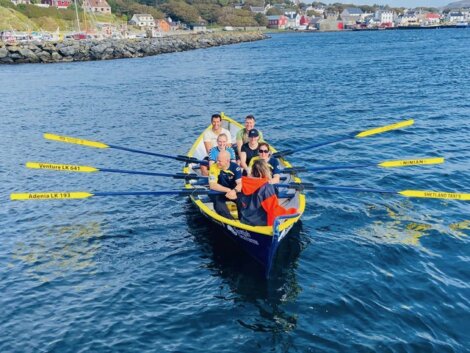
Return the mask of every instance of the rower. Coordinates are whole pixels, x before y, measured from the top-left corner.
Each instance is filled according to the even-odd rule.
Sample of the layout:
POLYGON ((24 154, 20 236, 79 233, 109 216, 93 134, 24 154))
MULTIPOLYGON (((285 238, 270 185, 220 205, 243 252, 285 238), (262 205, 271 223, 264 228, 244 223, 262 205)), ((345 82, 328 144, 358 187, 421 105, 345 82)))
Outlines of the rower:
MULTIPOLYGON (((242 146, 246 143, 250 141, 248 135, 249 131, 255 128, 255 123, 256 121, 254 116, 252 115, 248 115, 245 119, 245 128, 240 129, 237 133, 236 136, 236 140, 237 150, 238 154, 240 154, 242 146)), ((263 135, 258 129, 259 137, 260 141, 263 141, 263 135)))
POLYGON ((254 226, 272 226, 276 217, 289 214, 294 214, 298 211, 294 208, 286 209, 280 205, 276 193, 275 186, 269 183, 269 176, 271 172, 266 161, 262 159, 258 159, 253 163, 250 175, 249 177, 242 177, 242 192, 239 196, 237 202, 240 222, 254 226))
POLYGON ((217 146, 216 146, 212 148, 211 149, 209 153, 209 166, 216 162, 218 156, 221 151, 226 151, 230 153, 230 160, 234 162, 236 162, 235 152, 232 147, 228 146, 227 142, 228 138, 226 134, 225 133, 221 133, 217 138, 217 146))
MULTIPOLYGON (((208 155, 211 149, 217 145, 217 139, 220 134, 223 133, 227 136, 227 143, 231 145, 231 136, 230 131, 222 127, 222 119, 220 114, 213 114, 211 117, 211 128, 206 130, 203 135, 203 141, 205 149, 208 155)), ((201 173, 204 177, 208 175, 208 166, 204 165, 201 165, 201 173)), ((207 156, 203 159, 209 161, 209 157, 207 156)))
POLYGON ((242 184, 241 179, 241 168, 235 163, 230 161, 230 153, 226 151, 220 151, 217 157, 216 163, 212 164, 209 171, 209 186, 211 190, 222 192, 225 194, 213 195, 209 196, 214 204, 214 210, 223 217, 230 219, 234 219, 227 207, 226 201, 233 201, 237 199, 237 193, 241 191, 242 184))
POLYGON ((251 129, 248 134, 249 141, 242 146, 240 154, 240 165, 243 169, 244 175, 248 175, 249 169, 249 164, 252 158, 258 155, 259 137, 259 133, 257 129, 251 129))
POLYGON ((269 183, 276 184, 280 182, 280 172, 281 174, 280 164, 277 158, 273 157, 271 152, 270 145, 265 142, 260 142, 258 146, 258 155, 252 158, 249 164, 250 171, 254 162, 261 159, 267 162, 268 166, 270 169, 270 178, 269 183))

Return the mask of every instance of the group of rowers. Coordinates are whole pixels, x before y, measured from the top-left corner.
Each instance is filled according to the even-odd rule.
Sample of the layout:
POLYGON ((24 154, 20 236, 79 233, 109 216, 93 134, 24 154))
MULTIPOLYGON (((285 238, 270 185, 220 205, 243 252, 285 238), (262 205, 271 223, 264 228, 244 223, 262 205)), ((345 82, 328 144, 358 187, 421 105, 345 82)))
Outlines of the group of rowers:
POLYGON ((218 113, 211 116, 211 128, 206 130, 203 136, 203 142, 208 156, 203 159, 208 161, 208 165, 201 165, 201 174, 208 177, 210 190, 222 192, 217 195, 210 195, 211 200, 214 204, 214 210, 220 215, 229 219, 234 219, 228 208, 226 201, 233 201, 237 204, 238 219, 243 223, 255 226, 272 226, 277 216, 297 213, 295 208, 286 209, 279 205, 274 184, 280 183, 280 172, 279 161, 272 154, 269 144, 264 142, 262 133, 255 128, 255 118, 252 114, 245 117, 245 128, 240 129, 236 135, 236 143, 232 143, 230 131, 222 127, 222 118, 218 113))

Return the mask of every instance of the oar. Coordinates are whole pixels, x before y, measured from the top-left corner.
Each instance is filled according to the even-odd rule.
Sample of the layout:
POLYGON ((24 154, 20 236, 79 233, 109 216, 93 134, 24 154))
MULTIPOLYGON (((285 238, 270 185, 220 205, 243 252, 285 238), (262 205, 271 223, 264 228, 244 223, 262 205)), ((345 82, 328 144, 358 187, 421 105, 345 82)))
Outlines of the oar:
POLYGON ((286 156, 302 151, 313 149, 343 141, 356 138, 362 138, 385 132, 402 128, 413 125, 415 120, 411 119, 405 121, 381 127, 371 129, 360 132, 354 132, 346 135, 340 136, 334 139, 327 141, 313 144, 302 147, 296 149, 277 152, 272 155, 278 158, 286 156))
POLYGON ((67 191, 51 192, 16 193, 10 194, 10 200, 41 200, 64 199, 83 199, 93 197, 116 196, 163 196, 167 195, 182 196, 190 196, 220 194, 220 192, 208 190, 209 189, 183 189, 181 190, 170 190, 148 191, 135 191, 113 192, 93 192, 83 191, 71 192, 67 191))
POLYGON ((132 174, 152 176, 170 177, 176 179, 183 179, 187 180, 198 179, 203 179, 207 180, 207 177, 201 176, 194 174, 189 174, 179 173, 173 174, 153 172, 139 171, 135 171, 116 169, 100 168, 89 166, 70 165, 64 164, 45 163, 37 162, 27 162, 26 165, 27 168, 36 169, 42 169, 58 171, 77 172, 85 172, 89 173, 98 172, 106 172, 117 173, 132 174))
POLYGON ((452 199, 466 201, 470 201, 470 193, 459 193, 442 191, 412 190, 403 190, 401 191, 382 189, 351 187, 339 186, 327 186, 315 185, 311 183, 291 183, 287 184, 275 184, 275 186, 282 188, 290 188, 302 191, 305 190, 323 190, 345 192, 370 192, 377 193, 398 194, 406 197, 425 198, 448 199, 452 199))
POLYGON ((195 158, 181 155, 174 156, 151 152, 113 145, 111 145, 100 142, 82 139, 67 136, 63 136, 47 133, 46 132, 43 136, 45 139, 67 143, 83 145, 85 146, 104 149, 105 148, 110 148, 120 150, 148 155, 176 160, 189 163, 196 163, 208 165, 208 161, 199 160, 195 158))
POLYGON ((311 172, 326 171, 330 170, 347 169, 352 169, 374 167, 388 168, 399 167, 426 165, 439 164, 444 163, 445 159, 441 157, 435 158, 428 158, 405 160, 397 160, 385 161, 377 163, 367 163, 361 164, 343 165, 316 167, 309 168, 301 167, 285 168, 282 172, 290 173, 311 172))

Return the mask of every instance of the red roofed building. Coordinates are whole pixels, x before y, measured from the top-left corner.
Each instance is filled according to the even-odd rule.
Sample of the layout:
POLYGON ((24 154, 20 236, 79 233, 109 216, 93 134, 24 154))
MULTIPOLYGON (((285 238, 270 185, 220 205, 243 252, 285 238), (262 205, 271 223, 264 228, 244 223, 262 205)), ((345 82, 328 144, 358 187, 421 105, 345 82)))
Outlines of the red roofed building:
POLYGON ((435 13, 427 13, 425 17, 425 21, 429 24, 439 24, 441 16, 439 14, 435 13))
POLYGON ((90 12, 95 12, 100 13, 111 14, 111 8, 108 3, 104 0, 84 0, 83 5, 84 10, 90 12))

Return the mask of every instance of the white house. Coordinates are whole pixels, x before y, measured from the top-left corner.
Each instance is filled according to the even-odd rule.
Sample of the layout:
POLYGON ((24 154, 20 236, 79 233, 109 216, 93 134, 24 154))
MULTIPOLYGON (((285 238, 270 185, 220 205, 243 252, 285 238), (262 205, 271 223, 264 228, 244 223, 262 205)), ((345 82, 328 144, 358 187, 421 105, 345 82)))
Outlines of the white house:
POLYGON ((393 11, 379 10, 375 12, 374 17, 375 22, 376 22, 380 23, 378 24, 384 26, 393 27, 393 25, 395 18, 395 14, 393 11))
POLYGON ((89 12, 100 13, 111 14, 111 9, 110 5, 105 1, 107 0, 84 0, 82 5, 85 10, 89 12))
POLYGON ((404 15, 399 16, 395 19, 395 23, 400 26, 413 26, 419 25, 420 22, 417 13, 411 11, 403 14, 404 15))
POLYGON ((155 21, 152 15, 148 14, 134 14, 130 21, 129 20, 129 24, 141 27, 142 28, 155 27, 155 21))
POLYGON ((465 16, 463 12, 457 11, 459 12, 452 11, 450 12, 449 12, 446 18, 447 21, 451 23, 456 23, 465 21, 465 16))
POLYGON ((299 28, 301 16, 297 13, 294 11, 289 11, 284 13, 284 14, 287 18, 287 28, 293 28, 291 29, 299 28))

